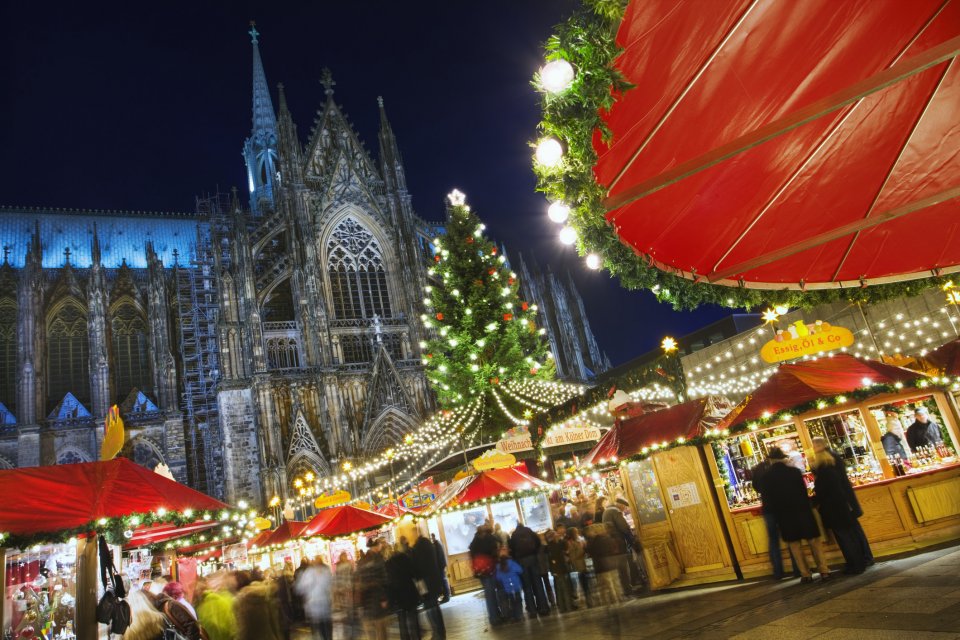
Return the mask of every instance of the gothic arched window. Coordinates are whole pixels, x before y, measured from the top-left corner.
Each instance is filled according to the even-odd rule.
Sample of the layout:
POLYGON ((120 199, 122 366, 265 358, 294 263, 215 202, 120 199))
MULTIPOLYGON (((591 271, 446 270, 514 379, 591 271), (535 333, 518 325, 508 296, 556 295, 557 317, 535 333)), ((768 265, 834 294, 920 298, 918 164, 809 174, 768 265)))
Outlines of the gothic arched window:
POLYGON ((15 413, 17 357, 17 308, 15 302, 11 299, 2 299, 0 303, 0 402, 11 412, 15 413))
POLYGON ((348 217, 338 224, 327 243, 329 273, 335 319, 369 319, 376 315, 382 318, 391 317, 391 312, 383 254, 378 243, 371 233, 353 218, 348 217))
POLYGON ((151 386, 151 375, 148 363, 147 346, 147 328, 143 317, 135 306, 128 302, 124 302, 114 309, 111 319, 111 333, 113 353, 115 360, 112 368, 114 380, 114 390, 118 399, 124 399, 133 388, 150 390, 151 386))
POLYGON ((48 320, 47 335, 47 349, 48 403, 51 410, 69 391, 82 403, 89 401, 89 345, 86 315, 81 307, 73 301, 62 305, 56 313, 48 320))

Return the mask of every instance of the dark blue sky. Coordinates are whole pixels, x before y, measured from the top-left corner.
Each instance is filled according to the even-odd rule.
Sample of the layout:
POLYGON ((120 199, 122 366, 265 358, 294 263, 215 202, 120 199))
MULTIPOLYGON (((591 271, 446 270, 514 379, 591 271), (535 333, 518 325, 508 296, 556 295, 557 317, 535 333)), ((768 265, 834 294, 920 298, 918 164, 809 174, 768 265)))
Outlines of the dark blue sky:
POLYGON ((0 21, 4 26, 0 72, 5 84, 0 110, 5 149, 0 154, 0 204, 151 210, 191 210, 197 193, 245 185, 241 146, 250 129, 251 49, 247 32, 249 19, 256 19, 268 82, 284 82, 290 107, 304 143, 324 98, 319 79, 323 66, 333 69, 337 99, 370 149, 376 150, 377 96, 382 95, 401 147, 415 208, 423 218, 441 219, 443 197, 453 187, 460 188, 497 238, 557 270, 571 269, 584 297, 594 332, 615 365, 656 346, 664 335, 682 335, 730 312, 716 308, 678 314, 646 292, 626 292, 605 274, 587 271, 573 250, 556 242, 556 226, 546 219, 544 198, 535 192, 529 145, 539 118, 538 98, 529 81, 541 61, 542 43, 576 5, 570 0, 507 0, 492 2, 219 2, 5 2, 0 7, 0 21))

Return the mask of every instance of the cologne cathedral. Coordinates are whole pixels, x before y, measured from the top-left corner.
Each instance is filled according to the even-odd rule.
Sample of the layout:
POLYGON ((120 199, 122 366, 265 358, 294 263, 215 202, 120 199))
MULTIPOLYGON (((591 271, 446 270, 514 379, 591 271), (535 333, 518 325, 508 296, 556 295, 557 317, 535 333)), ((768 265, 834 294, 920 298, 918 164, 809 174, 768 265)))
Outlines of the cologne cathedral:
MULTIPOLYGON (((151 468, 163 462, 178 480, 227 501, 261 503, 271 495, 289 495, 289 480, 308 470, 325 475, 343 459, 378 452, 399 441, 436 407, 420 360, 422 293, 433 252, 431 239, 443 231, 443 222, 429 222, 415 213, 396 139, 380 99, 379 157, 371 157, 334 99, 334 81, 324 72, 325 101, 304 144, 291 117, 281 84, 275 107, 259 52, 258 33, 253 28, 253 128, 243 147, 250 199, 228 194, 198 198, 194 212, 103 211, 0 207, 0 240, 4 251, 0 274, 0 468, 96 461, 108 407, 118 403, 126 428, 126 444, 121 454, 151 468)), ((513 253, 511 259, 527 298, 539 305, 560 379, 585 382, 610 366, 592 335, 581 298, 570 279, 538 269, 513 253)))

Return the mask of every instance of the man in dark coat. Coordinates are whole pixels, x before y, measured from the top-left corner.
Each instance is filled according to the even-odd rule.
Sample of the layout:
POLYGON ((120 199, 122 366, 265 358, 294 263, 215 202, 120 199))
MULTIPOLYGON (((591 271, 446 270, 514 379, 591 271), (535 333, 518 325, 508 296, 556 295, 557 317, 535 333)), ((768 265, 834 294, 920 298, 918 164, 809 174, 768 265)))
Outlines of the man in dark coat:
POLYGON ((938 443, 942 442, 942 438, 939 426, 929 415, 928 409, 921 405, 916 408, 915 413, 915 422, 910 425, 906 432, 906 439, 909 446, 914 453, 921 447, 934 446, 938 443))
POLYGON ((549 613, 549 605, 544 587, 540 575, 538 554, 542 543, 538 535, 528 527, 519 523, 511 536, 509 543, 510 554, 523 570, 522 578, 525 606, 528 613, 532 616, 538 614, 545 615, 549 613))
POLYGON ((440 601, 440 605, 449 602, 452 594, 446 570, 447 566, 447 559, 444 547, 437 538, 435 534, 431 533, 430 536, 436 551, 438 564, 440 568, 443 578, 443 596, 440 601))
POLYGON ((812 582, 812 577, 801 544, 805 540, 811 548, 822 580, 829 580, 830 574, 820 542, 820 531, 813 514, 802 472, 786 463, 787 455, 777 447, 771 447, 768 451, 768 457, 772 464, 764 479, 766 505, 774 515, 782 537, 789 545, 798 565, 802 582, 812 582))
POLYGON ((439 599, 443 592, 443 582, 442 573, 438 565, 435 547, 428 538, 418 535, 412 549, 412 559, 419 580, 421 580, 426 591, 420 595, 427 618, 432 627, 432 640, 445 640, 446 636, 445 627, 439 604, 439 599))

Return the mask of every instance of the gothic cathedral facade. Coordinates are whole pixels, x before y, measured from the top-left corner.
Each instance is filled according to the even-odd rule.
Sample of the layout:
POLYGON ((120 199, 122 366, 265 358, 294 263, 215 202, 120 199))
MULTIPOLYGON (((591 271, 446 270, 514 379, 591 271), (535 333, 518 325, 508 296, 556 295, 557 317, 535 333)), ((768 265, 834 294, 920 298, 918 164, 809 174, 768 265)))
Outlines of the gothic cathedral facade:
MULTIPOLYGON (((413 209, 397 142, 380 99, 379 159, 372 158, 335 101, 330 72, 323 74, 326 97, 308 141, 302 145, 280 86, 276 111, 260 55, 257 31, 253 30, 253 129, 243 148, 250 201, 219 195, 198 199, 194 213, 162 213, 0 208, 0 237, 5 253, 0 270, 0 468, 97 460, 104 416, 111 404, 118 403, 128 431, 123 454, 150 468, 164 462, 177 479, 227 501, 262 503, 274 495, 289 496, 291 479, 308 470, 324 476, 342 461, 387 449, 435 409, 421 362, 422 296, 434 238, 443 226, 420 218, 413 209)), ((592 334, 581 299, 571 279, 539 271, 516 254, 514 264, 527 297, 539 305, 560 378, 583 382, 610 366, 592 334)))

